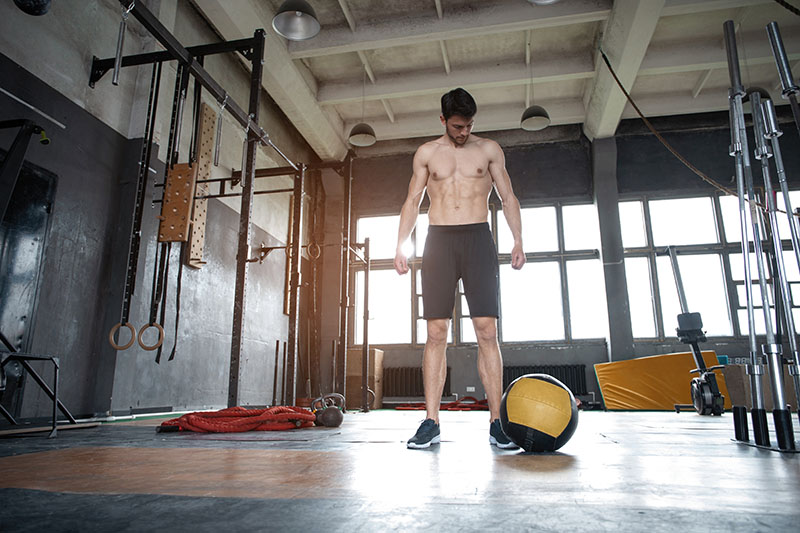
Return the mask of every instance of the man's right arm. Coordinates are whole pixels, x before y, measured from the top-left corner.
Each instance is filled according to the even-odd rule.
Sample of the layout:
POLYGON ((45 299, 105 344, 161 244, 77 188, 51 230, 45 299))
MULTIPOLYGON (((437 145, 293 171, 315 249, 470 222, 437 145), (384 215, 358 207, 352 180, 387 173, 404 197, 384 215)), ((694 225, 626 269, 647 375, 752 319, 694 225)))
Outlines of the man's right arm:
POLYGON ((409 239, 419 213, 419 206, 422 200, 428 181, 427 156, 428 148, 424 145, 415 152, 413 163, 413 171, 409 186, 408 195, 401 209, 395 260, 394 266, 399 275, 405 274, 409 270, 407 257, 402 250, 402 245, 409 239))

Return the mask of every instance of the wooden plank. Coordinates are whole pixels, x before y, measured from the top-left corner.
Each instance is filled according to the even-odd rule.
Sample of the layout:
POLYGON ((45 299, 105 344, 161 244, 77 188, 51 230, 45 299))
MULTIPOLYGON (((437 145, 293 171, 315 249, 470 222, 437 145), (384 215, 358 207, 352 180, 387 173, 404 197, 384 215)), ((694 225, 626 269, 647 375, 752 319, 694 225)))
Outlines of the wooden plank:
POLYGON ((192 206, 197 175, 198 165, 186 164, 176 164, 168 173, 165 185, 160 220, 158 238, 158 242, 179 242, 188 240, 192 206))
MULTIPOLYGON (((208 104, 202 103, 200 113, 200 126, 198 144, 198 180, 205 180, 210 178, 217 115, 208 104)), ((204 263, 203 259, 208 199, 194 199, 190 228, 190 244, 186 261, 187 266, 200 269, 204 263)), ((209 195, 209 186, 205 183, 196 184, 195 197, 209 195)))

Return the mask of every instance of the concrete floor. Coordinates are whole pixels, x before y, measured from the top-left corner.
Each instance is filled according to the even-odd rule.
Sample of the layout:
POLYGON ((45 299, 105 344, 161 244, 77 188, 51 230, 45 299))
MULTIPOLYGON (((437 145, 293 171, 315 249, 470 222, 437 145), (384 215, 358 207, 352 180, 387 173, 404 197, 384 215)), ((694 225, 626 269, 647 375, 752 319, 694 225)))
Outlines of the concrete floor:
MULTIPOLYGON (((558 453, 530 455, 489 446, 487 412, 442 412, 442 443, 427 450, 407 450, 405 444, 424 415, 421 411, 381 411, 347 414, 341 428, 313 428, 288 431, 229 434, 155 433, 156 420, 105 424, 96 428, 61 431, 56 439, 33 436, 0 438, 0 531, 149 531, 153 530, 232 531, 649 531, 798 531, 800 520, 800 454, 778 453, 733 442, 731 414, 716 418, 699 416, 692 412, 582 412, 576 435, 558 453)), ((795 414, 795 435, 800 436, 795 414)))

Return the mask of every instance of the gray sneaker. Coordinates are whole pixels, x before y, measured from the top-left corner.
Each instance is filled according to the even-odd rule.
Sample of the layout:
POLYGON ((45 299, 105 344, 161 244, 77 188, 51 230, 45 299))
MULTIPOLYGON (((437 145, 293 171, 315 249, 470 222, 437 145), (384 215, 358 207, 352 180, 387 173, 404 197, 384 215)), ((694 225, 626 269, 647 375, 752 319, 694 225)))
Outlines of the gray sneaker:
POLYGON ((489 440, 490 444, 495 445, 499 448, 504 449, 516 449, 520 447, 509 439, 503 431, 499 419, 495 419, 490 425, 490 438, 489 440))
POLYGON ((417 449, 428 448, 432 444, 436 444, 440 442, 440 432, 439 425, 431 419, 426 419, 420 426, 416 433, 407 443, 407 447, 417 449))

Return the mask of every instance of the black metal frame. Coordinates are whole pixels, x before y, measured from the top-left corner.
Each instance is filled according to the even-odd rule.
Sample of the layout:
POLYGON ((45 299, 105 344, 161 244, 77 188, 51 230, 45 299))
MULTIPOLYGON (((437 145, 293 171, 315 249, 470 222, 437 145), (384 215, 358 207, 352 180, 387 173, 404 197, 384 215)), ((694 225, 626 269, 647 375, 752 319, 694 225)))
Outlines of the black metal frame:
MULTIPOLYGON (((59 358, 54 356, 39 355, 17 352, 13 351, 13 347, 4 336, 0 340, 10 352, 0 353, 2 360, 0 363, 0 371, 4 371, 6 365, 13 361, 19 362, 23 367, 32 377, 53 402, 52 415, 52 426, 47 438, 53 438, 57 436, 57 419, 59 410, 66 416, 71 424, 77 424, 76 420, 70 412, 58 398, 58 386, 59 358), (53 388, 52 391, 44 380, 29 363, 31 361, 52 361, 54 368, 53 388)), ((19 425, 15 418, 0 404, 0 412, 12 425, 19 425)))
MULTIPOLYGON (((251 231, 251 215, 254 195, 289 192, 289 189, 254 192, 255 177, 294 175, 294 186, 291 191, 296 199, 293 209, 293 240, 289 245, 294 259, 290 274, 290 310, 288 351, 285 368, 284 401, 294 405, 296 392, 299 321, 299 290, 302 283, 300 254, 304 204, 303 199, 306 172, 331 167, 344 176, 346 201, 343 217, 342 268, 342 291, 343 299, 340 310, 341 324, 339 351, 341 355, 336 362, 336 376, 334 388, 344 394, 346 353, 348 335, 347 322, 351 244, 350 239, 352 169, 353 154, 349 153, 345 163, 324 163, 312 166, 297 165, 277 148, 258 124, 259 103, 265 35, 261 29, 255 31, 253 38, 184 48, 148 9, 138 2, 129 7, 129 0, 119 0, 121 5, 139 21, 164 47, 165 51, 121 57, 118 63, 121 67, 176 60, 206 89, 247 131, 247 148, 246 159, 243 171, 233 172, 230 178, 203 180, 199 182, 219 182, 222 186, 219 194, 202 196, 198 198, 242 197, 237 255, 237 270, 229 381, 228 406, 236 406, 239 399, 239 374, 243 335, 247 272, 249 260, 251 231), (201 61, 204 56, 228 52, 239 52, 252 63, 249 113, 243 110, 203 67, 201 61), (255 170, 255 150, 258 144, 269 145, 288 163, 289 167, 255 170), (228 180, 234 184, 242 182, 243 193, 225 194, 223 187, 228 180)), ((93 87, 115 64, 118 58, 98 59, 93 58, 89 85, 93 87)))
MULTIPOLYGON (((271 146, 296 172, 299 168, 273 144, 268 135, 258 124, 258 120, 265 37, 264 29, 254 31, 254 38, 185 48, 141 2, 129 5, 129 0, 120 0, 120 4, 142 24, 166 50, 162 52, 121 57, 119 63, 120 67, 175 60, 206 90, 210 93, 235 120, 244 127, 247 134, 247 147, 245 162, 238 246, 234 314, 231 349, 228 401, 229 406, 237 405, 239 398, 239 375, 243 333, 249 246, 252 232, 252 210, 254 191, 256 147, 260 144, 271 146), (248 113, 244 111, 237 103, 202 66, 202 56, 236 51, 240 53, 250 61, 252 66, 248 113)), ((109 70, 115 65, 117 58, 99 59, 94 57, 89 85, 93 86, 109 70)))

